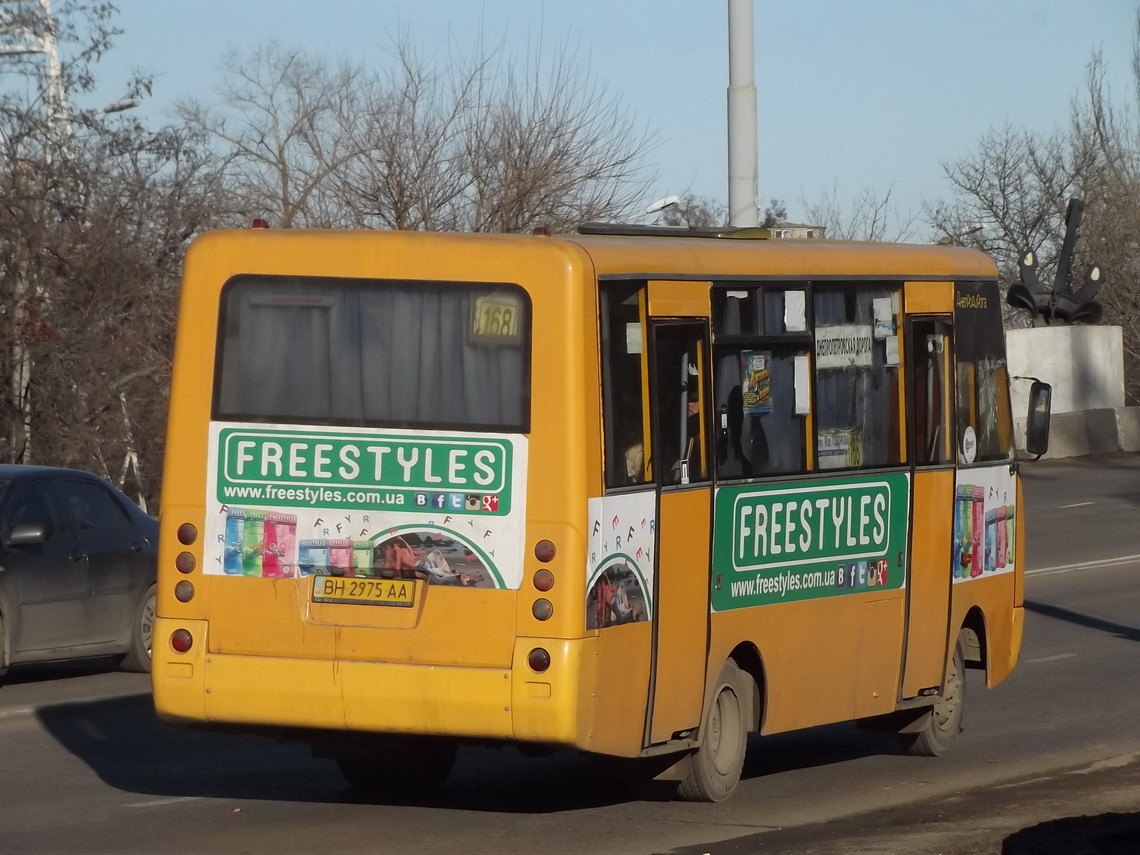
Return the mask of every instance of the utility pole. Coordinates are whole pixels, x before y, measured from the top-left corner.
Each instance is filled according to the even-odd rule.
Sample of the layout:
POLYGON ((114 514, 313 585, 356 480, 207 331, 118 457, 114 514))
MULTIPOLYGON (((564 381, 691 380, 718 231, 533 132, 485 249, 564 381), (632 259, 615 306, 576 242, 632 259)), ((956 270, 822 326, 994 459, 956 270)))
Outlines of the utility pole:
POLYGON ((757 165, 758 161, 756 91, 754 83, 753 32, 753 0, 728 0, 729 58, 728 117, 728 190, 729 226, 754 227, 759 224, 758 209, 757 165))

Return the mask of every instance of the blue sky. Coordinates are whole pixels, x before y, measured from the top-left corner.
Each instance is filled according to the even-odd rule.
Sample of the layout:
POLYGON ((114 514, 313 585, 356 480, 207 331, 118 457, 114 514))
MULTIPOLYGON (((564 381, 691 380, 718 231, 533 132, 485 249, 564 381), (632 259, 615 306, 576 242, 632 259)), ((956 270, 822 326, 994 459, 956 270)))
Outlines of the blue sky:
MULTIPOLYGON (((760 199, 784 198, 792 218, 833 188, 843 201, 868 188, 880 195, 890 187, 901 214, 950 195, 940 164, 972 153, 983 133, 1007 123, 1044 132, 1066 124, 1070 101, 1080 93, 1092 50, 1101 49, 1109 67, 1109 84, 1122 102, 1132 90, 1130 63, 1137 7, 1135 0, 912 0, 782 0, 755 0, 755 56, 758 97, 760 199)), ((100 66, 101 89, 88 98, 112 101, 133 68, 153 75, 156 89, 142 110, 160 117, 180 98, 210 100, 220 81, 218 62, 230 49, 247 50, 269 40, 331 58, 347 57, 385 67, 394 35, 408 31, 426 56, 450 44, 464 52, 502 42, 508 55, 522 57, 540 45, 545 55, 569 43, 580 65, 661 138, 646 160, 658 176, 647 204, 663 195, 689 192, 726 201, 727 0, 228 0, 115 0, 123 34, 100 66)))

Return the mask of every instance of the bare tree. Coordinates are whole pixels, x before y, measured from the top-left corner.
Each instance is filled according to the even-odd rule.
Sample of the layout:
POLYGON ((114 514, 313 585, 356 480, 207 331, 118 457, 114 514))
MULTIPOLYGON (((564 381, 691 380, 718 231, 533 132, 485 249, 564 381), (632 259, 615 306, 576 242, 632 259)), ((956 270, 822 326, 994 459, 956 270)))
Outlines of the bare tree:
POLYGON ((209 136, 223 162, 231 214, 245 221, 252 217, 265 217, 278 227, 330 227, 347 225, 347 213, 336 194, 336 180, 352 161, 361 156, 372 135, 364 129, 377 124, 376 102, 363 96, 370 74, 359 66, 344 61, 332 67, 299 51, 268 43, 247 57, 232 53, 223 63, 226 79, 219 108, 211 109, 193 100, 179 106, 180 117, 191 130, 209 136))
POLYGON ((661 221, 664 225, 691 228, 718 227, 725 226, 728 218, 727 206, 714 199, 687 193, 680 197, 676 204, 664 209, 661 214, 661 221))
POLYGON ((882 195, 866 186, 854 197, 846 208, 840 201, 839 187, 837 181, 829 191, 825 192, 814 202, 801 201, 807 222, 827 228, 827 237, 842 240, 882 241, 901 242, 915 239, 917 215, 901 213, 892 203, 893 183, 882 195))
MULTIPOLYGON (((1132 101, 1114 102, 1106 84, 1104 58, 1095 52, 1088 66, 1084 91, 1071 105, 1068 126, 1047 135, 1009 126, 983 136, 974 155, 943 166, 956 192, 952 202, 928 206, 928 215, 939 235, 980 248, 993 256, 1007 285, 1018 276, 1018 258, 1032 250, 1041 265, 1043 281, 1053 282, 1065 229, 1065 214, 1069 199, 1076 197, 1086 202, 1081 240, 1077 244, 1075 276, 1080 278, 1094 262, 1102 268, 1105 283, 1098 297, 1105 308, 1105 321, 1122 326, 1126 361, 1126 390, 1131 400, 1140 400, 1140 264, 1135 227, 1140 215, 1140 14, 1134 48, 1132 101)), ((1010 322, 1026 324, 1025 317, 1012 317, 1010 322)))
POLYGON ((649 178, 642 164, 654 142, 651 134, 638 130, 630 112, 582 73, 565 51, 547 65, 538 60, 521 71, 504 62, 496 49, 474 58, 421 59, 406 36, 394 47, 395 68, 382 76, 358 65, 329 66, 297 51, 268 48, 230 62, 223 109, 212 114, 193 104, 182 113, 192 126, 209 132, 225 162, 232 189, 246 204, 277 212, 281 225, 355 225, 402 229, 518 231, 540 226, 563 230, 583 220, 627 216, 647 192, 649 178))

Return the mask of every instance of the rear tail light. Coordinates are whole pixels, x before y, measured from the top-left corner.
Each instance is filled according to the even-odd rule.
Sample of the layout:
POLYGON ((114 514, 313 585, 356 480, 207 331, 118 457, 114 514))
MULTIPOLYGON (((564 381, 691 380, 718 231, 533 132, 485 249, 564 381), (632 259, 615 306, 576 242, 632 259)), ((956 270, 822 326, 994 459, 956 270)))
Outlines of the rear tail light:
POLYGON ((535 601, 532 606, 532 614, 537 620, 544 621, 549 619, 553 613, 553 607, 549 600, 541 598, 535 601))
POLYGON ((527 658, 528 666, 537 673, 543 673, 550 667, 551 661, 550 655, 544 648, 535 648, 530 651, 527 658))
POLYGON ((194 596, 195 592, 194 587, 189 581, 183 580, 178 583, 175 587, 175 595, 178 600, 183 603, 189 602, 194 596))
POLYGON ((171 635, 171 646, 176 652, 185 653, 189 651, 193 645, 193 639, 189 631, 182 629, 177 629, 171 635))
POLYGON ((544 539, 538 542, 535 546, 534 553, 537 560, 544 563, 549 562, 555 557, 556 552, 556 548, 552 541, 544 539))
POLYGON ((533 577, 533 584, 536 589, 541 592, 546 592, 551 590, 554 585, 554 577, 550 570, 544 568, 537 571, 533 577))
POLYGON ((196 561, 193 555, 189 552, 181 552, 176 556, 175 565, 177 569, 180 573, 187 574, 191 573, 196 567, 196 561))
POLYGON ((195 526, 189 523, 185 523, 180 525, 177 531, 177 537, 180 543, 187 546, 191 545, 196 541, 198 533, 195 526))

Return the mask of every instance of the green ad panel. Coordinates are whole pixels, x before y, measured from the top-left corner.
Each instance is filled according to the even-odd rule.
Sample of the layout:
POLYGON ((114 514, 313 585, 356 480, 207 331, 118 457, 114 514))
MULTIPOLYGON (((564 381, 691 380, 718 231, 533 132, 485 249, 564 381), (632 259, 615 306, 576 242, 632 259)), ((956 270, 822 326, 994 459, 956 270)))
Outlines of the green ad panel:
POLYGON ((316 507, 346 509, 385 508, 425 512, 475 512, 505 517, 510 512, 511 498, 512 445, 506 440, 379 433, 340 433, 226 428, 220 431, 217 446, 217 500, 226 503, 245 503, 284 508, 316 507))
POLYGON ((904 585, 909 515, 909 474, 883 473, 857 476, 721 488, 716 493, 711 603, 715 611, 898 588, 904 585))

